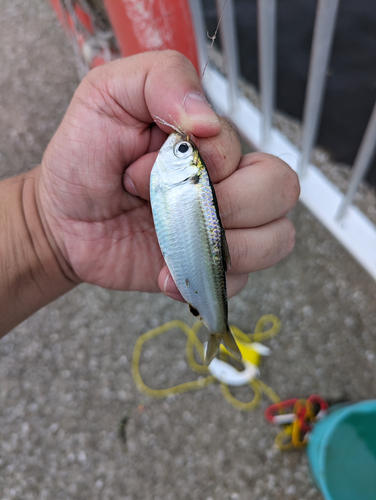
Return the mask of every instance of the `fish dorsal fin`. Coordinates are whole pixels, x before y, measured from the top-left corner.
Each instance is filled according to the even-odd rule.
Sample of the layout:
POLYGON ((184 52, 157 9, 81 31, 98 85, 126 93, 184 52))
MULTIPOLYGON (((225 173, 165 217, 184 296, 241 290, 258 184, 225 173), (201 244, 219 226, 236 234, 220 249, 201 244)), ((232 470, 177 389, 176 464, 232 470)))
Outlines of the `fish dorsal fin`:
POLYGON ((224 259, 224 266, 226 272, 228 270, 226 269, 231 269, 231 258, 227 241, 224 228, 222 226, 221 228, 221 233, 222 239, 221 237, 222 243, 222 248, 224 259))

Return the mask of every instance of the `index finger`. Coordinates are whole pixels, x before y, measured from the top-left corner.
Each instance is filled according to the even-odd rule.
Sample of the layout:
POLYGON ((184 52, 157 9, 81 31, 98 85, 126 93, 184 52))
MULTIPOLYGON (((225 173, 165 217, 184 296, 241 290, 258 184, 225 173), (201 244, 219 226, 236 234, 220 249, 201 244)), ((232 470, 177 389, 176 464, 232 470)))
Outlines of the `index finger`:
POLYGON ((207 168, 212 182, 216 184, 227 178, 238 168, 241 157, 241 147, 236 130, 227 120, 220 118, 222 126, 220 133, 215 136, 196 140, 196 144, 207 168))
POLYGON ((299 180, 297 175, 283 160, 271 155, 257 152, 248 154, 243 157, 236 172, 215 186, 217 198, 223 224, 227 228, 243 228, 260 226, 286 215, 297 203, 300 192, 299 180))

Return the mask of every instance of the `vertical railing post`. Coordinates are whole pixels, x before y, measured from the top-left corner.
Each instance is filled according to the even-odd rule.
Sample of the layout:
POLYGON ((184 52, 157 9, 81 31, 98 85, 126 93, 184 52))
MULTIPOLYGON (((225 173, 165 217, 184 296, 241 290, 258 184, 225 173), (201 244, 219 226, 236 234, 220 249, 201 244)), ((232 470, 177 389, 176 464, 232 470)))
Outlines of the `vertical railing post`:
POLYGON ((202 77, 204 69, 208 59, 208 53, 209 55, 206 33, 205 17, 204 16, 201 0, 189 0, 191 15, 193 23, 193 27, 195 35, 196 42, 197 52, 200 74, 199 76, 202 77))
POLYGON ((269 139, 272 126, 272 120, 275 101, 275 72, 276 50, 276 0, 258 0, 258 39, 259 81, 262 119, 261 126, 261 140, 264 145, 269 139))
POLYGON ((344 216, 348 207, 353 200, 355 194, 360 182, 365 176, 374 156, 376 148, 376 104, 375 104, 358 152, 354 162, 353 171, 351 179, 346 195, 341 204, 336 217, 337 220, 341 220, 344 216))
POLYGON ((319 121, 321 114, 326 73, 333 39, 336 16, 339 4, 339 0, 318 0, 310 62, 303 118, 303 126, 302 153, 298 169, 298 173, 303 177, 306 173, 307 166, 313 146, 316 140, 319 121))
POLYGON ((229 101, 231 111, 235 110, 237 106, 238 96, 239 61, 235 13, 233 2, 233 0, 216 0, 218 18, 221 18, 220 32, 222 48, 224 56, 227 75, 230 85, 229 101))

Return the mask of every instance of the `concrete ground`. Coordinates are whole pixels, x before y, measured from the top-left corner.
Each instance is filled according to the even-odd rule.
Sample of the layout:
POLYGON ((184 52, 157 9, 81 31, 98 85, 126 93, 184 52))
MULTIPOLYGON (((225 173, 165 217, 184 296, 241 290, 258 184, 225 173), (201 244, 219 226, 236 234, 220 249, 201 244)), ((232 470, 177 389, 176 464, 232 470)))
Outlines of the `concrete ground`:
MULTIPOLYGON (((0 342, 0 499, 5 500, 67 499, 136 500, 302 500, 323 498, 312 482, 305 451, 282 453, 273 446, 278 429, 265 423, 263 412, 269 402, 265 396, 259 408, 250 413, 238 411, 225 401, 217 384, 201 390, 158 400, 149 398, 138 391, 133 381, 130 367, 134 345, 140 334, 173 318, 193 323, 186 306, 159 295, 113 292, 83 284, 24 322, 0 342), (119 424, 127 416, 126 445, 119 436, 119 424)), ((258 318, 265 313, 277 314, 282 322, 282 331, 277 337, 264 343, 272 349, 272 355, 261 365, 261 377, 281 398, 302 397, 315 393, 331 400, 376 398, 376 284, 300 204, 291 215, 297 230, 296 248, 290 257, 272 269, 254 274, 245 290, 230 302, 230 321, 248 332, 252 331, 258 318)), ((46 0, 2 0, 0 22, 0 176, 19 172, 37 165, 49 140, 57 127, 78 83, 72 51, 46 0)), ((194 377, 185 361, 183 334, 171 333, 147 345, 140 364, 145 382, 154 387, 167 387, 194 377)), ((236 393, 242 398, 252 397, 249 389, 236 393)))

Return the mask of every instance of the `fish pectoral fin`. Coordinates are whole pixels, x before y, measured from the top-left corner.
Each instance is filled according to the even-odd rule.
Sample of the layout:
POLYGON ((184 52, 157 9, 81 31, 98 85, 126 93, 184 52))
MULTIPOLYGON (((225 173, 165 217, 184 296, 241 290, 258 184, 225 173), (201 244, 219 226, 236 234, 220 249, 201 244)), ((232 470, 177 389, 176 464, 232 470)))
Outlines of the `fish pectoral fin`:
POLYGON ((205 365, 208 366, 215 357, 219 351, 220 340, 218 336, 215 334, 210 334, 207 346, 205 358, 205 365))
POLYGON ((229 329, 228 331, 227 331, 223 334, 222 339, 223 343, 228 351, 235 356, 235 358, 239 360, 240 361, 242 360, 242 356, 235 339, 233 335, 229 329))

